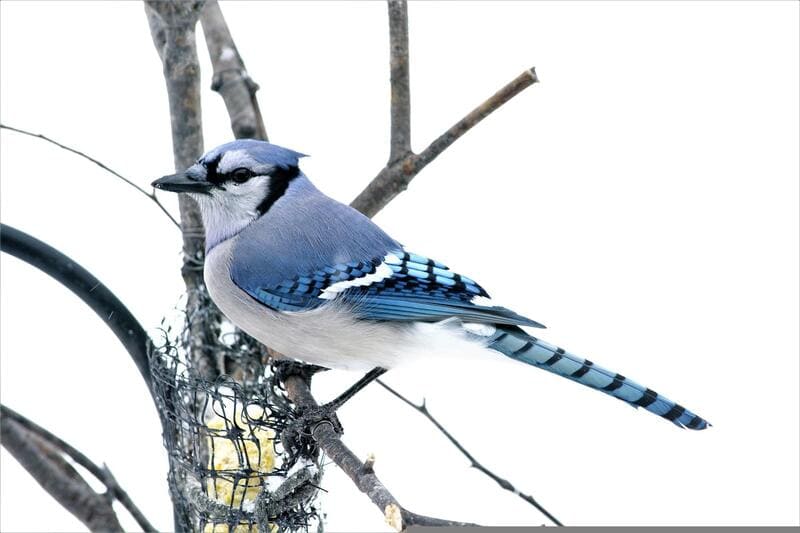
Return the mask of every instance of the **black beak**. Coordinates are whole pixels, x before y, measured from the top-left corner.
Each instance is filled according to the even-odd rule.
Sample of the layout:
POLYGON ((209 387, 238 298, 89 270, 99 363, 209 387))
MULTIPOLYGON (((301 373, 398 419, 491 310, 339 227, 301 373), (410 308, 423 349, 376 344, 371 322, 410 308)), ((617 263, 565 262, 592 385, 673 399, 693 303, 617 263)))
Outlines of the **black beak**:
POLYGON ((196 193, 208 193, 213 188, 213 184, 206 181, 201 181, 191 178, 186 172, 165 176, 152 182, 152 186, 158 189, 173 192, 196 193))

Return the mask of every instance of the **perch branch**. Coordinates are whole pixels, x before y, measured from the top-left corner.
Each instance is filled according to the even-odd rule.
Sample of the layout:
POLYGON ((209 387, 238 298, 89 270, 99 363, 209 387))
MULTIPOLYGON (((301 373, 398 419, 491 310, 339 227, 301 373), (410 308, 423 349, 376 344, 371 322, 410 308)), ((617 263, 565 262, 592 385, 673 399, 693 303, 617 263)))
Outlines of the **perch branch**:
POLYGON ((478 470, 496 482, 500 487, 517 495, 537 509, 555 524, 559 527, 564 525, 531 496, 521 492, 513 486, 510 482, 496 474, 481 464, 428 410, 424 401, 420 404, 416 404, 408 399, 388 385, 379 379, 377 382, 390 393, 424 416, 470 461, 470 466, 478 470))
MULTIPOLYGON (((118 483, 111 473, 107 466, 99 467, 81 452, 60 438, 11 409, 0 403, 0 414, 5 422, 12 422, 15 430, 21 429, 44 442, 56 452, 65 454, 78 464, 83 467, 105 485, 111 495, 123 505, 145 532, 153 533, 157 531, 133 502, 127 493, 118 483)), ((27 450, 20 450, 22 454, 27 450)), ((41 455, 37 458, 42 459, 41 455)))
POLYGON ((115 532, 123 531, 109 499, 95 492, 73 467, 62 457, 57 449, 48 442, 29 430, 15 418, 9 415, 4 407, 0 424, 0 441, 41 486, 68 511, 82 522, 90 531, 115 532))
POLYGON ((418 155, 410 151, 406 156, 383 168, 378 174, 352 202, 351 206, 368 216, 372 217, 400 193, 407 189, 408 185, 418 173, 465 133, 520 92, 538 81, 534 67, 525 71, 473 110, 436 139, 418 155))
POLYGON ((160 202, 155 193, 155 189, 149 192, 139 186, 129 179, 123 176, 98 160, 88 155, 83 152, 58 142, 42 134, 38 134, 28 131, 5 125, 0 123, 0 129, 5 129, 46 141, 60 148, 84 158, 93 163, 135 189, 149 199, 153 201, 172 222, 176 227, 180 228, 180 224, 172 216, 160 202))
POLYGON ((213 68, 212 89, 220 94, 226 106, 231 122, 231 127, 236 138, 252 138, 266 141, 268 138, 256 95, 259 87, 248 75, 243 61, 236 47, 217 0, 207 0, 200 18, 209 54, 213 68))
MULTIPOLYGON (((403 529, 413 526, 473 526, 477 524, 445 520, 416 514, 402 507, 397 500, 382 483, 371 468, 367 467, 341 440, 330 422, 323 421, 310 428, 315 441, 331 460, 348 475, 357 487, 368 496, 373 503, 378 507, 397 529, 403 529), (398 524, 393 515, 399 510, 401 520, 398 524)), ((311 394, 308 382, 298 375, 289 375, 284 381, 288 397, 301 411, 320 407, 311 394)))
POLYGON ((390 80, 391 92, 390 107, 391 129, 389 166, 411 153, 410 104, 409 55, 408 21, 407 4, 404 0, 388 0, 388 4, 390 48, 390 80))

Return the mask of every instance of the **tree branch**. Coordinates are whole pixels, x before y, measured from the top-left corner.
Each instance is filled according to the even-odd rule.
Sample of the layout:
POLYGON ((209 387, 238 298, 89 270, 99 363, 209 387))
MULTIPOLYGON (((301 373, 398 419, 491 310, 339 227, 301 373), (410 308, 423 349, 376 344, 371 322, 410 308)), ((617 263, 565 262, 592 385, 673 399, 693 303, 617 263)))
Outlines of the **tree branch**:
POLYGON ((407 6, 406 0, 388 0, 389 29, 390 43, 391 131, 389 165, 408 155, 411 151, 410 106, 409 55, 408 21, 407 6))
POLYGON ((473 110, 436 139, 414 159, 414 165, 417 172, 432 161, 466 132, 523 90, 539 81, 535 71, 535 67, 531 67, 518 76, 473 110))
POLYGON ((43 441, 51 448, 59 454, 65 454, 78 464, 83 467, 105 485, 111 495, 119 501, 129 512, 144 531, 149 533, 157 531, 133 502, 127 493, 118 483, 111 473, 107 466, 99 467, 81 452, 63 440, 10 408, 0 404, 0 414, 5 423, 12 423, 15 432, 19 427, 33 436, 43 441))
MULTIPOLYGON (((314 440, 332 461, 347 474, 358 488, 367 495, 370 499, 384 514, 388 522, 399 530, 414 526, 474 526, 477 524, 446 520, 417 514, 404 509, 375 474, 371 466, 369 468, 341 441, 332 424, 326 420, 314 425, 311 431, 314 440), (400 520, 395 516, 399 512, 400 520)), ((284 381, 288 397, 301 411, 320 407, 311 394, 308 382, 298 375, 289 375, 284 381)))
MULTIPOLYGON (((145 8, 154 44, 162 62, 169 103, 175 171, 179 172, 189 167, 203 153, 200 95, 200 70, 197 57, 195 38, 195 27, 203 5, 203 0, 172 2, 153 0, 145 0, 145 8)), ((202 377, 213 380, 218 375, 213 354, 205 347, 214 345, 215 338, 214 331, 221 315, 208 297, 203 278, 203 267, 205 256, 205 243, 203 223, 197 203, 185 194, 179 194, 179 202, 183 240, 183 261, 182 274, 188 295, 187 310, 190 315, 197 309, 210 309, 209 320, 196 322, 191 325, 191 346, 190 354, 195 367, 202 377)))
POLYGON ((136 365, 149 390, 151 379, 147 347, 150 341, 146 332, 129 310, 125 306, 112 292, 88 271, 71 259, 57 250, 33 237, 8 225, 0 224, 0 249, 32 265, 55 279, 84 301, 103 321, 114 333, 124 346, 136 365))
POLYGON ((377 381, 382 387, 409 406, 424 416, 457 448, 470 462, 470 466, 480 471, 496 482, 502 488, 515 494, 536 508, 549 519, 559 527, 564 525, 557 519, 531 496, 521 492, 517 489, 507 480, 497 475, 477 461, 477 460, 428 410, 424 400, 421 405, 416 404, 411 401, 379 379, 377 381))
POLYGON ((538 81, 534 68, 525 71, 473 110, 436 139, 419 154, 409 153, 404 157, 385 167, 349 205, 371 217, 377 213, 399 194, 407 189, 408 185, 419 172, 459 138, 482 120, 526 88, 538 81))
POLYGON ((160 202, 155 193, 155 188, 150 193, 140 187, 131 180, 123 176, 96 159, 78 150, 58 142, 42 134, 37 134, 0 123, 0 129, 5 129, 46 141, 58 147, 82 157, 93 163, 113 175, 138 191, 156 204, 161 210, 172 222, 176 227, 180 228, 180 224, 172 216, 160 202))
POLYGON ((182 171, 192 164, 202 154, 203 144, 201 121, 200 90, 200 73, 195 44, 195 28, 203 2, 196 0, 184 2, 166 2, 154 0, 146 0, 145 4, 155 45, 162 61, 165 80, 167 87, 171 119, 175 171, 182 171))
POLYGON ((6 414, 7 409, 3 408, 0 426, 0 441, 16 459, 48 493, 92 531, 113 532, 123 531, 114 511, 110 500, 95 492, 69 463, 60 455, 59 451, 48 442, 29 430, 15 418, 6 414))
MULTIPOLYGON (((201 13, 201 21, 211 62, 214 70, 212 85, 212 89, 220 94, 226 106, 231 122, 231 128, 236 138, 251 138, 268 141, 266 131, 256 95, 259 85, 249 77, 217 0, 208 0, 201 13)), ((259 343, 243 331, 236 328, 240 335, 255 344, 259 343)), ((237 368, 227 370, 229 374, 236 375, 237 368)), ((236 361, 229 361, 231 365, 237 366, 236 361)))
POLYGON ((268 138, 256 96, 259 86, 251 79, 239 54, 217 0, 207 0, 201 14, 201 22, 213 69, 212 89, 220 94, 224 101, 230 117, 232 129, 236 138, 252 138, 266 141, 268 138))

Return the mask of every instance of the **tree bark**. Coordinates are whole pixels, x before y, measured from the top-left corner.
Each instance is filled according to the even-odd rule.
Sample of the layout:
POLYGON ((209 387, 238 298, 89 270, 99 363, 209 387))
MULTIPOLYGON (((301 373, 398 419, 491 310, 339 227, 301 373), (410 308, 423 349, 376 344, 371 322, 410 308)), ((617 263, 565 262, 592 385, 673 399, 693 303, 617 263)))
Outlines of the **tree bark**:
POLYGON ((212 90, 218 92, 223 99, 230 117, 232 130, 236 139, 249 138, 268 141, 267 134, 256 96, 259 86, 248 74, 243 61, 236 47, 217 0, 207 0, 201 14, 201 22, 213 69, 212 90))
MULTIPOLYGON (((171 2, 155 0, 146 0, 145 7, 154 43, 162 62, 169 103, 175 172, 180 172, 192 165, 203 152, 200 87, 200 70, 197 56, 195 28, 203 5, 203 1, 185 1, 171 2)), ((203 279, 203 268, 205 257, 205 237, 201 215, 197 204, 187 194, 179 194, 179 203, 183 241, 183 259, 182 274, 187 291, 187 316, 202 315, 207 319, 194 321, 191 326, 190 353, 194 366, 202 377, 213 380, 218 375, 214 356, 207 347, 215 344, 220 314, 208 296, 203 279)))

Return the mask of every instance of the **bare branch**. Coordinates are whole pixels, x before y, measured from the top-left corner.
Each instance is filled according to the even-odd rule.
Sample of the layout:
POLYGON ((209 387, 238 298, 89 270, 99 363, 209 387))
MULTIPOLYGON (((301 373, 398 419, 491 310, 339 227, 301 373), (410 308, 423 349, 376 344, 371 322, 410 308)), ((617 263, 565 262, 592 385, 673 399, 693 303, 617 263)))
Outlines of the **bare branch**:
POLYGON ((201 21, 213 69, 212 89, 221 95, 226 105, 231 122, 231 127, 236 138, 251 138, 267 141, 268 139, 256 96, 259 86, 251 79, 239 54, 217 0, 207 0, 201 14, 201 21))
POLYGON ((471 467, 475 468, 489 477, 497 483, 500 487, 517 495, 537 509, 555 524, 559 527, 564 525, 542 506, 531 496, 521 492, 517 489, 507 480, 497 475, 487 468, 482 465, 429 411, 424 401, 417 405, 378 378, 377 382, 389 392, 409 406, 427 418, 469 461, 471 467))
POLYGON ((538 81, 534 68, 525 71, 468 114, 435 140, 419 154, 410 153, 383 169, 353 201, 350 205, 370 217, 375 215, 393 199, 407 188, 412 179, 426 166, 465 133, 498 108, 525 89, 538 81))
POLYGON ((95 492, 69 463, 60 455, 59 451, 48 442, 30 431, 15 418, 7 415, 7 410, 3 408, 0 426, 0 441, 41 486, 68 511, 76 517, 92 531, 114 532, 123 531, 109 500, 102 495, 95 492))
MULTIPOLYGON (((398 508, 402 519, 399 530, 414 526, 475 526, 476 524, 445 520, 416 514, 405 509, 381 482, 372 469, 367 467, 340 439, 331 422, 323 421, 314 425, 311 431, 314 440, 332 461, 348 475, 360 491, 364 492, 370 499, 386 516, 388 522, 391 517, 392 525, 398 525, 393 515, 398 508)), ((284 382, 288 397, 302 411, 320 407, 311 394, 308 382, 298 375, 289 375, 284 382)))
POLYGON ((411 153, 410 102, 408 19, 406 0, 388 0, 390 48, 391 118, 391 132, 389 165, 411 153))
POLYGON ((38 134, 6 125, 0 123, 0 129, 5 129, 46 141, 65 150, 80 156, 88 160, 124 182, 154 202, 171 221, 176 227, 180 228, 180 225, 172 216, 161 203, 156 196, 154 188, 151 193, 143 189, 129 179, 123 176, 98 160, 88 155, 83 152, 60 143, 42 134, 38 134))
POLYGON ((523 90, 539 81, 534 66, 522 73, 460 120, 434 141, 414 159, 416 173, 433 160, 466 132, 523 90))
POLYGON ((127 493, 117 482, 106 465, 99 467, 81 452, 63 440, 10 408, 0 404, 0 413, 4 421, 10 421, 34 436, 44 441, 56 452, 65 454, 78 464, 83 467, 105 485, 111 495, 119 501, 130 513, 143 530, 149 533, 157 531, 133 502, 127 493))
POLYGON ((202 154, 203 144, 201 121, 200 90, 200 73, 195 44, 195 28, 203 3, 202 1, 170 2, 146 0, 146 9, 157 16, 148 16, 155 45, 162 60, 170 107, 175 167, 176 171, 181 171, 188 167, 202 154))
MULTIPOLYGON (((202 0, 171 2, 155 0, 145 0, 145 7, 153 41, 162 62, 169 102, 175 171, 182 171, 189 167, 203 152, 200 93, 200 70, 197 56, 195 29, 203 4, 202 0)), ((199 209, 195 201, 185 194, 179 194, 179 201, 183 239, 183 261, 182 274, 188 293, 187 310, 193 310, 208 307, 220 315, 208 297, 203 278, 203 266, 205 258, 205 244, 203 224, 199 209)), ((213 356, 205 347, 214 344, 213 322, 219 323, 213 319, 209 322, 199 322, 192 327, 192 347, 191 356, 200 375, 212 380, 218 375, 213 356)))

